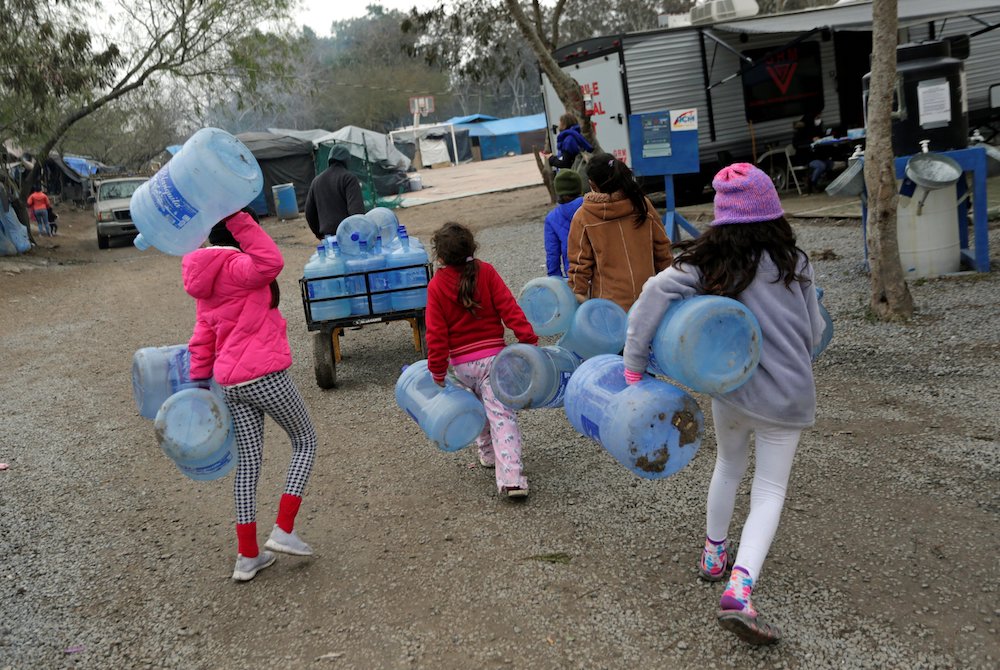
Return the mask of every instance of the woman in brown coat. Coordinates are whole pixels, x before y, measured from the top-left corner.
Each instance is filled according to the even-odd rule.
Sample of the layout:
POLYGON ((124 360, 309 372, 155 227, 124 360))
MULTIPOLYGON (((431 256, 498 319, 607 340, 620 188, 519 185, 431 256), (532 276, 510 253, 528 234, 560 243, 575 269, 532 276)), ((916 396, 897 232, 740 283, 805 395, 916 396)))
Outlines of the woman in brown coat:
POLYGON ((669 240, 657 212, 634 179, 631 171, 625 164, 605 152, 593 156, 587 169, 591 191, 584 196, 584 201, 572 220, 568 237, 569 282, 579 301, 591 298, 603 298, 611 300, 627 311, 638 297, 645 281, 670 265, 672 258, 669 240))

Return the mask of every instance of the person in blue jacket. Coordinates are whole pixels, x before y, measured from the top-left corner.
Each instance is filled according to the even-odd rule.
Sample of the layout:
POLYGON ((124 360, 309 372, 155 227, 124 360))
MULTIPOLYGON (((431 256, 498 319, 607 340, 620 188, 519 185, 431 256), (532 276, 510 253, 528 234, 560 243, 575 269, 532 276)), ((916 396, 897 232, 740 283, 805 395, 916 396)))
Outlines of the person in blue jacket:
POLYGON ((592 152, 594 147, 582 136, 574 115, 568 113, 560 116, 559 129, 557 137, 557 154, 548 156, 548 162, 553 169, 563 169, 572 167, 578 155, 583 151, 592 152))
POLYGON ((544 231, 547 275, 567 277, 569 265, 567 250, 567 244, 571 221, 574 215, 583 202, 582 192, 583 182, 580 174, 571 169, 561 169, 554 178, 554 187, 559 203, 545 216, 544 231))

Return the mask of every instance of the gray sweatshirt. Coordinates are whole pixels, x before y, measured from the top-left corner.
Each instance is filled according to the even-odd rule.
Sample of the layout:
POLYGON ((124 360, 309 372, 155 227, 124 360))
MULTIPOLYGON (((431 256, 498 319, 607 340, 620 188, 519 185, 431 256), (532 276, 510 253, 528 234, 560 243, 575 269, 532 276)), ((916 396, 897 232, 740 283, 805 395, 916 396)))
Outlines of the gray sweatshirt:
MULTIPOLYGON (((809 427, 815 422, 816 393, 812 370, 811 352, 821 339, 824 327, 813 282, 813 269, 804 257, 797 272, 810 281, 806 283, 794 282, 786 288, 783 282, 775 283, 777 268, 766 252, 762 257, 754 280, 738 298, 757 318, 762 334, 761 356, 758 367, 747 382, 738 388, 715 398, 753 417, 788 427, 809 427)), ((638 299, 630 312, 624 356, 625 367, 631 371, 644 372, 648 364, 650 344, 666 310, 673 301, 702 294, 700 269, 690 265, 678 267, 672 266, 647 280, 638 299)))

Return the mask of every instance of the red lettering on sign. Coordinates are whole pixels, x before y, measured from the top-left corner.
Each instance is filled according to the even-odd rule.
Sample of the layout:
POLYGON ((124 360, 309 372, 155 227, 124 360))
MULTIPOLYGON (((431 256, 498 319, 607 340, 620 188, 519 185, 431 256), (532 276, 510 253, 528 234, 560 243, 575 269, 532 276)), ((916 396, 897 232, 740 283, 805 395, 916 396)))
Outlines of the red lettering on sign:
POLYGON ((595 115, 603 115, 606 113, 601 102, 594 102, 592 114, 595 115))
POLYGON ((599 91, 598 82, 597 83, 596 81, 592 83, 592 89, 594 97, 599 95, 599 91))
POLYGON ((621 162, 626 162, 627 158, 627 153, 625 149, 616 149, 612 152, 616 159, 623 161, 621 162))
POLYGON ((793 61, 793 63, 768 65, 766 69, 769 75, 784 96, 787 92, 792 82, 798 63, 793 61))

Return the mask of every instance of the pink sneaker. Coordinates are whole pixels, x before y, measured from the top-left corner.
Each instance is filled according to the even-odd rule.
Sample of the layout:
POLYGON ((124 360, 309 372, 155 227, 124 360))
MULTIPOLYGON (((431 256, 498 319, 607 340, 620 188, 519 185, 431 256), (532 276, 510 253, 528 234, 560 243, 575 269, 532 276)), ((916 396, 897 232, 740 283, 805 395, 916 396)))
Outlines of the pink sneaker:
POLYGON ((755 645, 775 644, 780 640, 781 634, 779 628, 763 621, 751 602, 752 578, 739 566, 732 571, 727 587, 720 600, 720 609, 717 615, 717 619, 721 627, 733 633, 745 642, 755 645))
POLYGON ((699 575, 704 581, 717 582, 723 580, 732 568, 735 560, 735 554, 732 543, 727 540, 717 544, 707 539, 705 543, 699 564, 699 575))

